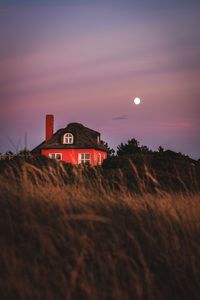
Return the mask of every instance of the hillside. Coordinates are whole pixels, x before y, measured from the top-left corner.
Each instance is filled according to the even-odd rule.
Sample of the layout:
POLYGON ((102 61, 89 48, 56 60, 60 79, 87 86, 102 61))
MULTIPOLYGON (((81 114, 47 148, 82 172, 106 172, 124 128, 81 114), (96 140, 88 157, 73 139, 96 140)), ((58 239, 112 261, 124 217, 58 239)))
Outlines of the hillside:
POLYGON ((152 157, 134 157, 112 158, 104 163, 103 168, 76 167, 44 158, 36 159, 5 161, 0 162, 0 276, 0 287, 1 299, 17 300, 42 299, 54 300, 61 299, 122 300, 131 299, 144 300, 199 299, 200 291, 200 218, 199 165, 190 165, 190 163, 172 161, 167 164, 162 160, 156 163, 152 157), (176 178, 176 183, 167 191, 176 178), (140 165, 140 159, 145 163, 140 165), (174 189, 179 181, 180 185, 174 189))
POLYGON ((158 190, 159 191, 172 192, 189 191, 194 192, 200 190, 200 162, 192 159, 190 157, 168 150, 162 153, 157 152, 141 153, 132 154, 121 156, 116 156, 108 158, 103 164, 103 169, 108 171, 108 176, 110 179, 111 173, 116 175, 120 171, 123 175, 125 183, 132 192, 136 192, 141 189, 141 181, 143 184, 141 192, 150 192, 158 190))

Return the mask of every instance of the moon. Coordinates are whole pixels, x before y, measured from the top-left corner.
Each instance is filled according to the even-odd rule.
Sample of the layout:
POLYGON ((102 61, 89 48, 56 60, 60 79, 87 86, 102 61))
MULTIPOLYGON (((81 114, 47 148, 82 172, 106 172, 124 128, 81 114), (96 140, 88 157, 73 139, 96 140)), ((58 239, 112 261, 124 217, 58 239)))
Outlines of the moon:
POLYGON ((141 102, 140 98, 136 97, 134 100, 134 104, 137 105, 139 105, 141 102))

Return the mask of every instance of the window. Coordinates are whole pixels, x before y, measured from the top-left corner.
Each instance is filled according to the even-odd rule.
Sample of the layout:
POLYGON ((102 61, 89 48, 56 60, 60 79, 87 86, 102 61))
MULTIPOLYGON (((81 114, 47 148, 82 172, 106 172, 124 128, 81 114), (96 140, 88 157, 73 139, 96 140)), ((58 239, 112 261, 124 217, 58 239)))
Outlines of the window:
POLYGON ((94 153, 94 165, 97 165, 97 155, 98 154, 94 153))
POLYGON ((74 140, 74 138, 72 134, 70 133, 65 133, 63 137, 63 144, 73 144, 74 140))
POLYGON ((97 138, 97 142, 99 145, 100 141, 100 136, 98 134, 97 138))
POLYGON ((49 153, 49 156, 51 159, 62 160, 62 153, 49 153))
POLYGON ((99 153, 98 156, 98 164, 101 165, 102 161, 101 153, 99 153))
POLYGON ((88 153, 79 153, 78 156, 78 162, 79 164, 82 163, 90 164, 91 158, 90 159, 90 154, 88 153))

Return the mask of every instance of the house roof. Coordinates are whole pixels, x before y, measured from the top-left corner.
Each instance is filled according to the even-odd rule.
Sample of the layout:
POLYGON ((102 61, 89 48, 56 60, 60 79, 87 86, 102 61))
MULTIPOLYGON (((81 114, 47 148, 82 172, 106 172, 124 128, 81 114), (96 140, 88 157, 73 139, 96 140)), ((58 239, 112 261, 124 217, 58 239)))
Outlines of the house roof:
POLYGON ((35 153, 40 152, 40 150, 45 149, 95 149, 107 152, 108 151, 107 147, 105 147, 101 141, 98 144, 97 137, 100 136, 100 133, 91 129, 86 127, 79 123, 70 123, 64 128, 60 129, 56 132, 54 133, 52 137, 48 142, 44 141, 30 152, 35 153), (63 144, 62 141, 63 135, 66 133, 72 133, 74 137, 74 143, 72 144, 63 144))

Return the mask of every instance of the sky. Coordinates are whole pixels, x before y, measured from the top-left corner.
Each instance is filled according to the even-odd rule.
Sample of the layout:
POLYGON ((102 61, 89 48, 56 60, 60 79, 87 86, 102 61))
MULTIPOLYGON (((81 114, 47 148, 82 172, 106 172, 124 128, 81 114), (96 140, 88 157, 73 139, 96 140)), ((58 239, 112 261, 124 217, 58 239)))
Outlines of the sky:
POLYGON ((159 146, 189 155, 196 159, 200 158, 200 8, 200 0, 170 0, 166 1, 158 0, 114 0, 55 0, 0 0, 0 152, 20 150, 25 146, 25 132, 27 136, 28 149, 32 149, 44 140, 44 123, 46 114, 53 114, 55 119, 55 131, 71 122, 78 122, 101 133, 101 137, 113 148, 131 138, 135 138, 155 151, 159 146), (141 104, 136 106, 133 102, 134 97, 141 97, 141 104))

